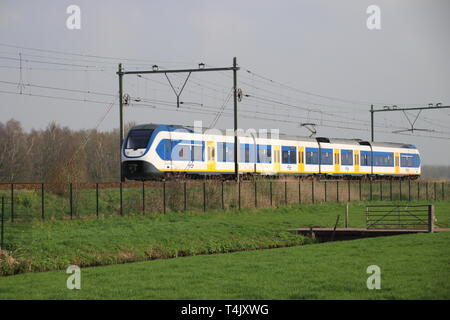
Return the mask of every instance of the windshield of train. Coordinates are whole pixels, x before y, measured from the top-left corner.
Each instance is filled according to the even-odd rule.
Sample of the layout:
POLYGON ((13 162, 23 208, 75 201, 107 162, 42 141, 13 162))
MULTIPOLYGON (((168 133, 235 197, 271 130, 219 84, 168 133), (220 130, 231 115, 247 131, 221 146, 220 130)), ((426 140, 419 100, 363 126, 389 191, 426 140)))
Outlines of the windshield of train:
POLYGON ((135 129, 137 130, 132 130, 129 132, 126 144, 126 149, 140 149, 147 148, 148 143, 151 136, 154 130, 146 129, 135 129))

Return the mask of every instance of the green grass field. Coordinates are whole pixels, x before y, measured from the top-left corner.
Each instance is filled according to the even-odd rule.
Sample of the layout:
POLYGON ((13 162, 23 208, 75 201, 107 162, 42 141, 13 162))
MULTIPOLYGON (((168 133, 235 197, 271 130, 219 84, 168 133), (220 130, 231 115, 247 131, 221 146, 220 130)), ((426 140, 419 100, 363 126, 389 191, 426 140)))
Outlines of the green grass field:
MULTIPOLYGON (((435 234, 419 234, 323 243, 296 247, 179 258, 81 269, 81 290, 67 290, 66 285, 67 275, 63 270, 41 273, 32 273, 0 278, 0 299, 450 299, 450 232, 435 234), (381 268, 381 290, 367 290, 367 266, 374 264, 381 268)), ((281 212, 278 225, 289 225, 287 212, 281 212)))
MULTIPOLYGON (((344 205, 337 203, 323 203, 314 205, 307 205, 268 209, 199 213, 174 213, 140 216, 79 219, 71 221, 49 221, 43 222, 35 221, 31 224, 17 223, 9 223, 5 225, 6 233, 6 240, 10 239, 9 244, 12 258, 0 257, 0 274, 4 275, 17 273, 63 269, 72 264, 83 266, 95 266, 184 256, 302 245, 312 241, 287 230, 291 228, 310 226, 330 227, 334 225, 337 214, 341 215, 339 226, 343 226, 344 205)), ((367 203, 351 203, 349 227, 364 227, 364 207, 367 203)), ((436 214, 439 225, 445 227, 450 226, 450 201, 436 202, 436 214)))

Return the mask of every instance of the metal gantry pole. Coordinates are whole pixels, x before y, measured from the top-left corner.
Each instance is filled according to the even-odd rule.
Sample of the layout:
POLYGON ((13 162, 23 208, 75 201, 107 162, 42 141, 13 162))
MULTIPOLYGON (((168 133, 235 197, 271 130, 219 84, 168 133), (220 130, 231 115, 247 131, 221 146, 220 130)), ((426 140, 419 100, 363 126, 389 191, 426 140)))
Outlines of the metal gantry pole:
POLYGON ((120 63, 118 67, 119 85, 119 116, 120 126, 119 130, 120 140, 120 146, 119 150, 120 150, 119 156, 120 166, 120 181, 124 183, 124 178, 122 165, 121 160, 124 135, 123 116, 123 77, 122 64, 120 63))
POLYGON ((374 142, 374 114, 373 103, 371 106, 371 111, 370 109, 371 115, 371 142, 374 142))
POLYGON ((233 59, 233 90, 234 112, 234 151, 235 173, 235 177, 236 181, 239 181, 239 176, 238 155, 238 135, 237 137, 238 131, 237 133, 238 127, 237 106, 237 60, 235 56, 233 59))

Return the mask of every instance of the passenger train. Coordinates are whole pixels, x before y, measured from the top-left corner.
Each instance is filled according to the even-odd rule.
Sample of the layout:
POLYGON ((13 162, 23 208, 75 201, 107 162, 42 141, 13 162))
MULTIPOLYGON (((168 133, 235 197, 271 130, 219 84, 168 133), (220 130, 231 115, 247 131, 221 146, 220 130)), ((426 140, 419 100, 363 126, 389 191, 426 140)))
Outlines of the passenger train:
MULTIPOLYGON (((421 172, 421 161, 418 149, 410 144, 365 141, 358 139, 344 139, 279 136, 272 138, 269 133, 268 137, 260 138, 251 135, 238 137, 238 168, 240 174, 269 175, 276 176, 285 175, 308 176, 321 175, 337 177, 381 177, 418 178, 421 172)), ((217 175, 230 176, 234 174, 234 138, 216 129, 214 135, 205 131, 195 131, 190 127, 174 125, 145 124, 132 127, 123 143, 121 156, 122 166, 125 177, 130 180, 146 180, 159 179, 173 173, 199 175, 217 175)))

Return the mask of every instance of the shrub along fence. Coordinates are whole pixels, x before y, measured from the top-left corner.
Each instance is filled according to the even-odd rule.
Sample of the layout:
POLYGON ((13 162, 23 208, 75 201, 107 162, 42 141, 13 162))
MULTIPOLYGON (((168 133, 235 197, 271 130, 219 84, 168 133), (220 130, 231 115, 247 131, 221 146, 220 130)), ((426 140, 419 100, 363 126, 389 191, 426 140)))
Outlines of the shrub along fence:
POLYGON ((258 208, 307 203, 332 202, 367 201, 381 200, 385 201, 450 200, 450 182, 426 181, 373 180, 375 181, 347 180, 288 179, 286 180, 256 179, 252 181, 245 180, 238 183, 231 181, 207 180, 137 182, 83 183, 56 184, 44 183, 24 183, 0 184, 0 196, 5 198, 5 220, 10 222, 31 220, 72 219, 80 217, 105 217, 113 215, 122 215, 176 212, 258 208))

